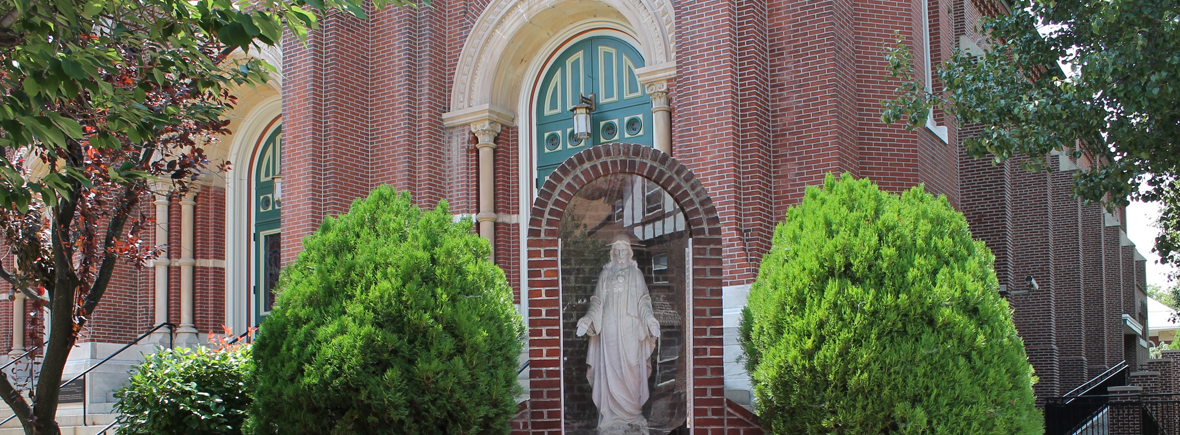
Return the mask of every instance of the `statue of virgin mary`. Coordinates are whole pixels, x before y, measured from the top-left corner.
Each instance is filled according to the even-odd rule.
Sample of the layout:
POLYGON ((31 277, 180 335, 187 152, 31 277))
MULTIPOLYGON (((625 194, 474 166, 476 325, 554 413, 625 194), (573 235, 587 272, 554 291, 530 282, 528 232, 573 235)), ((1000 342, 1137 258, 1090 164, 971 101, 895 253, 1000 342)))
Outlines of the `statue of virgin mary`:
POLYGON ((611 243, 611 261, 603 267, 587 314, 578 321, 576 336, 590 335, 587 377, 592 386, 592 398, 599 411, 598 435, 647 434, 647 422, 642 413, 643 407, 649 398, 648 379, 653 371, 649 360, 660 334, 660 325, 653 315, 652 303, 643 275, 632 258, 633 254, 628 237, 623 233, 611 243))

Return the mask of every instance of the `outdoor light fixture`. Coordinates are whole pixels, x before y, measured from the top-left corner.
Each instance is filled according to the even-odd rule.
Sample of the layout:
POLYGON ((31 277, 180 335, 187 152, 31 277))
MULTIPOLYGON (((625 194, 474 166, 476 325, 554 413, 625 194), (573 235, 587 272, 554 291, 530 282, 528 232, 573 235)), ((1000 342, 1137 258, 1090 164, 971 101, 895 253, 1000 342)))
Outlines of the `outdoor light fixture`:
POLYGON ((1039 286, 1033 276, 1030 275, 1025 278, 1027 285, 1027 289, 1008 291, 1006 285, 1000 285, 1000 296, 1021 295, 1026 295, 1033 291, 1039 290, 1039 286))
POLYGON ((573 122, 572 139, 579 142, 590 138, 591 134, 591 114, 595 109, 595 94, 591 92, 588 96, 580 95, 578 104, 574 105, 570 110, 573 114, 573 122))
POLYGON ((273 195, 275 201, 280 201, 282 194, 282 176, 275 174, 272 178, 274 184, 273 195))

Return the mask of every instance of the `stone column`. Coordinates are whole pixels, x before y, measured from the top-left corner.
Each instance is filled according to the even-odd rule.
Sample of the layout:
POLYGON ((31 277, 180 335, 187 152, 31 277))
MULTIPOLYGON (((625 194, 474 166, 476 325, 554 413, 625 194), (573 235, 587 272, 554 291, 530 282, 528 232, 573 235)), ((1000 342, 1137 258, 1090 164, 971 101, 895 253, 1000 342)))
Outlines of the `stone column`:
POLYGON ((180 304, 180 324, 178 330, 176 344, 183 347, 192 347, 200 344, 198 339, 194 321, 193 268, 196 262, 194 254, 194 214, 195 198, 198 189, 196 185, 185 194, 180 202, 181 208, 181 240, 179 252, 180 282, 181 299, 180 304))
POLYGON ((671 111, 669 97, 669 82, 675 78, 677 73, 675 64, 671 62, 640 68, 636 70, 638 82, 642 84, 652 103, 652 129, 654 148, 670 155, 672 154, 672 146, 671 111))
POLYGON ((479 160, 479 211, 475 218, 479 224, 479 234, 491 243, 493 250, 492 258, 494 258, 495 239, 494 234, 494 225, 497 219, 494 206, 494 169, 493 165, 494 157, 495 139, 502 129, 501 124, 488 120, 482 120, 470 124, 471 131, 477 136, 479 142, 475 145, 478 150, 479 160))
POLYGON ((26 350, 25 345, 25 304, 26 296, 19 290, 13 289, 14 296, 12 302, 12 347, 9 353, 10 360, 24 354, 26 350))
POLYGON ((671 111, 669 103, 668 90, 668 86, 667 81, 660 81, 646 84, 645 89, 649 96, 652 102, 654 147, 659 150, 670 155, 672 153, 671 134, 671 111))
MULTIPOLYGON (((155 296, 153 327, 168 322, 169 272, 170 260, 168 256, 168 248, 164 247, 161 251, 159 256, 153 262, 155 274, 155 296)), ((167 193, 164 186, 158 184, 154 202, 156 209, 156 224, 155 241, 157 245, 167 246, 169 242, 169 235, 168 230, 170 217, 169 210, 170 197, 167 193)), ((151 342, 158 345, 163 346, 170 343, 170 335, 172 331, 162 329, 157 331, 152 335, 151 342)))

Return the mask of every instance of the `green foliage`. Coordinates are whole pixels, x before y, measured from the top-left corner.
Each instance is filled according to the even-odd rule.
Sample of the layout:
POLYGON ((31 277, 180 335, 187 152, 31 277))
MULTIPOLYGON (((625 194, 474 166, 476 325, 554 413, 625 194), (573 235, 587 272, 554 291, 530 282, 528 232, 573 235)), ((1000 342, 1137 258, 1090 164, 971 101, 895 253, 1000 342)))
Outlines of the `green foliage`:
POLYGON ((252 366, 250 346, 213 350, 205 348, 165 350, 146 356, 145 361, 132 369, 128 383, 114 394, 119 400, 115 405, 121 425, 117 431, 119 435, 183 434, 196 435, 240 434, 251 402, 251 370, 252 366))
POLYGON ((829 173, 822 189, 809 187, 802 202, 789 210, 786 220, 776 228, 770 252, 765 255, 741 322, 740 337, 754 385, 763 426, 777 434, 1033 434, 1042 431, 1041 413, 1034 406, 1032 369, 1011 319, 1011 310, 999 294, 991 253, 982 242, 972 240, 965 218, 940 197, 936 199, 918 186, 898 196, 883 192, 870 182, 845 176, 837 180, 829 173))
POLYGON ((277 307, 261 326, 255 345, 257 372, 256 415, 259 433, 306 434, 507 434, 509 419, 516 414, 516 367, 524 328, 502 271, 488 260, 488 242, 472 233, 469 219, 454 224, 444 202, 432 211, 421 211, 406 194, 399 194, 389 185, 375 189, 368 198, 354 202, 348 214, 326 220, 306 242, 296 261, 283 270, 277 307))
POLYGON ((1132 198, 1163 202, 1165 230, 1157 240, 1157 248, 1165 262, 1177 263, 1180 239, 1180 153, 1175 152, 1180 136, 1180 2, 1173 0, 1091 0, 1047 1, 1015 0, 1008 15, 984 20, 980 33, 988 36, 982 46, 989 51, 975 59, 960 50, 937 70, 946 94, 929 95, 914 77, 911 52, 900 42, 889 54, 894 76, 902 78, 898 99, 885 103, 884 121, 906 120, 910 128, 919 128, 930 108, 941 107, 954 115, 960 124, 982 124, 983 132, 962 142, 973 157, 992 155, 998 162, 1017 156, 1029 157, 1028 169, 1045 168, 1045 157, 1055 150, 1096 164, 1085 166, 1077 176, 1074 191, 1080 198, 1123 206, 1132 198))
POLYGON ((1160 359, 1163 357, 1162 352, 1164 350, 1175 350, 1180 349, 1180 340, 1174 340, 1169 343, 1159 345, 1149 348, 1149 357, 1152 359, 1160 359))
POLYGON ((182 192, 207 168, 203 146, 227 132, 228 112, 235 106, 237 88, 265 83, 272 68, 248 53, 257 47, 278 44, 287 30, 303 41, 316 24, 316 16, 338 10, 363 18, 367 6, 418 6, 413 0, 8 0, 0 1, 0 226, 3 243, 15 258, 15 268, 0 267, 0 279, 36 303, 49 307, 49 335, 35 392, 0 375, 0 398, 11 408, 27 434, 55 433, 60 379, 71 348, 105 293, 119 260, 139 265, 159 254, 137 232, 153 225, 136 212, 139 199, 182 192), (148 189, 152 181, 160 181, 158 190, 148 189), (248 56, 232 56, 238 49, 248 56))
POLYGON ((1171 308, 1176 309, 1180 300, 1180 283, 1177 283, 1166 289, 1158 284, 1152 283, 1153 284, 1148 284, 1146 293, 1151 298, 1171 308))

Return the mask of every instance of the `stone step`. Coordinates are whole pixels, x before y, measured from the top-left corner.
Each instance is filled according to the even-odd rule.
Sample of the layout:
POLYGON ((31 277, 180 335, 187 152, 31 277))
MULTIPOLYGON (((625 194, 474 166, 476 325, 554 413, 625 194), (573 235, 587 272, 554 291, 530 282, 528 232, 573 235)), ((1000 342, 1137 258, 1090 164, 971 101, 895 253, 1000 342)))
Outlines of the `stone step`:
MULTIPOLYGON (((84 419, 82 415, 58 415, 58 423, 62 431, 62 435, 93 435, 98 433, 100 429, 115 421, 117 415, 113 414, 87 414, 84 419)), ((0 435, 14 435, 23 434, 23 430, 19 422, 15 418, 0 426, 0 435)), ((0 416, 0 421, 12 414, 9 412, 4 415, 0 416)), ((111 430, 107 434, 114 434, 111 430)))
MULTIPOLYGON (((60 427, 62 435, 98 435, 106 425, 102 425, 98 426, 64 426, 60 427)), ((18 428, 7 428, 5 429, 0 429, 0 435, 23 435, 24 433, 22 429, 18 428)), ((112 428, 106 432, 106 435, 114 435, 114 428, 112 428)))

